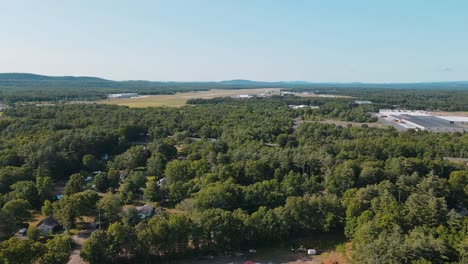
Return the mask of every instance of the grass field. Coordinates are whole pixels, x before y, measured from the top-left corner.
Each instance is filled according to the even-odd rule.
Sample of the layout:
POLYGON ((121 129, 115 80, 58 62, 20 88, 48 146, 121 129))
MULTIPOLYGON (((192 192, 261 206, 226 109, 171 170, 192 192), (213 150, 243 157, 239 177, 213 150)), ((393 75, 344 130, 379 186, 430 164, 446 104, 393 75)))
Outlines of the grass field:
POLYGON ((152 95, 133 98, 118 99, 102 100, 97 103, 120 105, 132 107, 158 107, 162 106, 171 107, 178 107, 182 106, 186 104, 187 100, 197 98, 210 99, 218 97, 224 97, 237 96, 243 94, 256 95, 263 94, 269 92, 279 93, 280 88, 264 88, 260 89, 253 89, 219 90, 199 91, 195 92, 179 93, 172 95, 152 95))

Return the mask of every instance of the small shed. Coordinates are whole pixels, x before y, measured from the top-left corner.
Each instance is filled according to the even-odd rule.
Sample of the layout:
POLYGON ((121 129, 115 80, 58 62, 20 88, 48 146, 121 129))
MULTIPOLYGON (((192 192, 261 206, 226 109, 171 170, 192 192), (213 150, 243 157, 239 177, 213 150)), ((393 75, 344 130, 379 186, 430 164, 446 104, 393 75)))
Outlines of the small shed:
POLYGON ((308 255, 316 255, 317 253, 318 252, 314 249, 308 249, 307 252, 308 255))
POLYGON ((42 235, 46 235, 50 234, 54 231, 60 226, 59 222, 52 217, 53 216, 48 216, 40 221, 37 226, 37 228, 41 233, 42 235))

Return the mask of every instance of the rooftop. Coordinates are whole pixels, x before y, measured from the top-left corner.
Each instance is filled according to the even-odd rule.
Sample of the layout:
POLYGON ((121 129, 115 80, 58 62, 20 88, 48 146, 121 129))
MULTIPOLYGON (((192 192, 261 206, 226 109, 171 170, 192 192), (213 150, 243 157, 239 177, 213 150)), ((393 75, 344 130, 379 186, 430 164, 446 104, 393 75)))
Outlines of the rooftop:
POLYGON ((399 115, 394 115, 394 117, 400 118, 405 121, 410 122, 417 125, 422 127, 426 130, 436 132, 462 132, 466 129, 457 126, 453 124, 449 121, 438 117, 432 116, 420 116, 404 114, 399 115))
POLYGON ((49 216, 45 218, 40 221, 37 225, 38 226, 44 225, 54 227, 54 226, 58 226, 59 224, 60 223, 51 216, 49 216))

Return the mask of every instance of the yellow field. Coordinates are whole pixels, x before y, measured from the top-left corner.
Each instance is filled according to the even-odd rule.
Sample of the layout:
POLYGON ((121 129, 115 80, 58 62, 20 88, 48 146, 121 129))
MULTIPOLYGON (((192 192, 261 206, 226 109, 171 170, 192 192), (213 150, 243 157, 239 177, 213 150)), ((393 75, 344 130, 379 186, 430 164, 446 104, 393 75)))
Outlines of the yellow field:
POLYGON ((215 89, 207 91, 199 91, 195 92, 179 93, 172 95, 152 95, 135 98, 114 99, 97 101, 98 103, 105 104, 110 104, 127 106, 132 107, 158 107, 162 106, 173 107, 178 107, 182 106, 186 104, 187 100, 197 98, 210 99, 218 97, 225 97, 236 96, 244 94, 255 95, 263 94, 267 92, 270 92, 278 94, 281 88, 264 88, 260 89, 252 89, 230 90, 221 90, 215 89))

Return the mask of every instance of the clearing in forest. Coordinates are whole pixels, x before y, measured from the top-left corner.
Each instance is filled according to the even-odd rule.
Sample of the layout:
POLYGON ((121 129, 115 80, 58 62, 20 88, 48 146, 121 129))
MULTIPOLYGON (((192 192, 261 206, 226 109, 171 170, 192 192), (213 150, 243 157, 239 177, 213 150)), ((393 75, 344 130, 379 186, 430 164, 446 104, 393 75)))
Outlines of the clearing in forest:
POLYGON ((199 98, 206 99, 210 99, 218 97, 227 97, 243 95, 258 95, 265 94, 269 92, 272 94, 279 94, 280 88, 261 88, 257 89, 235 89, 231 90, 223 89, 216 89, 205 91, 201 91, 178 93, 171 95, 151 95, 132 98, 112 99, 102 100, 97 103, 112 104, 133 107, 157 107, 161 106, 174 107, 179 107, 186 104, 187 100, 199 98))

